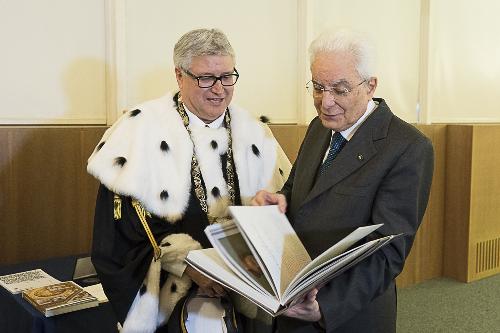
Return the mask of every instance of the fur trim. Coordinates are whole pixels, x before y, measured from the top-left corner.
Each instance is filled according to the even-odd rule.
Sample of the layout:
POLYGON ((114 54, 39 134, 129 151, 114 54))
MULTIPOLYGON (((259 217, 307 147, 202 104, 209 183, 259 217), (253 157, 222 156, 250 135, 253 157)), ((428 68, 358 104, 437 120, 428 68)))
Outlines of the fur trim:
POLYGON ((227 184, 223 176, 222 165, 220 156, 228 152, 228 139, 227 130, 224 128, 215 129, 203 127, 195 127, 190 130, 192 130, 192 139, 194 143, 196 155, 198 159, 206 189, 207 203, 209 209, 210 215, 216 217, 227 216, 227 207, 230 201, 227 189, 227 184))
POLYGON ((239 180, 241 200, 243 205, 248 205, 253 197, 259 190, 264 189, 273 192, 280 190, 286 180, 291 169, 291 164, 283 151, 277 142, 268 126, 257 121, 248 113, 237 107, 231 108, 231 120, 234 157, 239 180), (244 169, 244 173, 239 171, 244 169))
POLYGON ((148 211, 172 221, 174 221, 182 216, 188 204, 191 182, 190 176, 192 151, 193 145, 179 115, 175 110, 171 96, 165 97, 139 105, 137 109, 126 113, 111 127, 107 130, 88 161, 87 171, 95 177, 110 190, 119 194, 133 197, 140 201, 148 211), (117 158, 122 158, 121 163, 117 163, 117 158))
POLYGON ((184 260, 190 250, 202 249, 200 243, 187 234, 177 234, 172 234, 167 236, 160 242, 161 256, 161 268, 179 277, 181 277, 186 266, 184 260))
MULTIPOLYGON (((192 142, 175 108, 171 95, 141 104, 135 110, 125 113, 113 126, 108 129, 88 160, 87 170, 110 190, 118 194, 130 196, 140 201, 148 211, 173 222, 183 216, 188 204, 191 184, 191 160, 194 141, 200 167, 207 190, 207 202, 212 216, 224 216, 227 203, 227 189, 222 173, 219 155, 227 151, 227 135, 225 129, 193 128, 192 142), (218 145, 214 149, 212 141, 218 145), (218 191, 211 192, 216 186, 218 191)), ((261 123, 244 110, 230 105, 233 154, 239 181, 240 192, 243 204, 247 204, 259 189, 274 191, 280 190, 292 167, 267 126, 261 123)))
POLYGON ((153 260, 146 276, 144 283, 146 290, 143 294, 139 291, 134 300, 125 320, 122 328, 119 332, 123 333, 153 333, 157 327, 157 323, 159 304, 159 292, 160 272, 161 268, 160 261, 155 261, 153 260))
MULTIPOLYGON (((160 246, 162 253, 161 259, 157 261, 152 261, 144 282, 145 292, 138 292, 130 309, 125 320, 121 333, 145 333, 154 332, 159 326, 168 321, 173 310, 178 301, 186 295, 192 284, 191 279, 185 275, 180 277, 171 272, 160 291, 160 274, 162 268, 170 272, 171 266, 182 265, 183 261, 190 250, 200 249, 201 245, 187 234, 171 234, 163 239, 160 246)), ((176 273, 182 275, 181 271, 176 273)))
POLYGON ((188 292, 191 287, 192 283, 191 279, 186 275, 180 278, 173 275, 170 275, 161 289, 159 297, 160 301, 159 307, 159 311, 157 325, 159 326, 167 322, 171 315, 176 305, 181 298, 187 295, 188 292))

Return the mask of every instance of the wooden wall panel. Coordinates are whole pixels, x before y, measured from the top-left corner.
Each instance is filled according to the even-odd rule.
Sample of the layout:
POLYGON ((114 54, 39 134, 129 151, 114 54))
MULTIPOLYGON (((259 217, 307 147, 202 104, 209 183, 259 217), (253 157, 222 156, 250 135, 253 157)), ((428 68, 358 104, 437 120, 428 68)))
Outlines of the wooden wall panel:
POLYGON ((500 132, 500 126, 474 125, 473 130, 471 181, 470 202, 470 216, 468 256, 469 260, 468 273, 468 282, 500 273, 500 157, 499 152, 500 132))
POLYGON ((0 129, 0 137, 2 144, 2 152, 0 156, 0 183, 1 187, 0 206, 0 215, 2 231, 0 245, 0 264, 12 263, 88 252, 90 248, 92 223, 97 183, 85 172, 86 161, 105 129, 104 127, 86 127, 80 128, 70 127, 40 128, 30 127, 22 128, 8 127, 0 129))
POLYGON ((444 220, 445 180, 446 136, 446 125, 420 125, 416 127, 430 138, 433 144, 435 155, 434 174, 428 206, 421 225, 418 231, 412 248, 405 264, 405 268, 397 279, 397 283, 399 287, 403 287, 415 284, 430 279, 442 276, 443 254, 444 220))
POLYGON ((465 125, 450 125, 447 129, 446 174, 445 226, 443 269, 443 275, 452 278, 465 282, 467 281, 467 270, 470 209, 470 197, 471 179, 470 179, 472 160, 472 141, 473 127, 465 125))
POLYGON ((445 250, 444 261, 444 275, 464 282, 468 282, 500 273, 500 173, 498 169, 500 158, 496 152, 500 143, 500 125, 450 125, 448 131, 448 145, 446 174, 447 178, 446 189, 447 193, 446 202, 446 235, 444 245, 445 250))
MULTIPOLYGON (((86 161, 106 127, 2 127, 0 131, 0 225, 0 264, 4 264, 88 252, 91 244, 94 206, 98 183, 85 171, 86 161)), ((419 129, 432 140, 435 151, 435 167, 430 199, 424 219, 405 267, 397 282, 400 287, 414 284, 425 280, 443 275, 467 282, 467 259, 471 254, 469 224, 471 217, 471 205, 476 208, 472 216, 477 223, 472 229, 476 235, 477 241, 483 241, 492 233, 483 227, 498 227, 500 175, 496 170, 500 160, 489 152, 500 144, 500 127, 487 128, 478 133, 476 128, 465 125, 418 125, 419 129)), ((292 162, 294 161, 307 127, 298 125, 270 125, 272 130, 292 162)), ((487 247, 492 251, 500 251, 500 242, 487 247)))
POLYGON ((269 125, 272 131, 277 140, 280 144, 287 155, 291 163, 295 161, 301 144, 304 137, 307 129, 307 125, 269 125))

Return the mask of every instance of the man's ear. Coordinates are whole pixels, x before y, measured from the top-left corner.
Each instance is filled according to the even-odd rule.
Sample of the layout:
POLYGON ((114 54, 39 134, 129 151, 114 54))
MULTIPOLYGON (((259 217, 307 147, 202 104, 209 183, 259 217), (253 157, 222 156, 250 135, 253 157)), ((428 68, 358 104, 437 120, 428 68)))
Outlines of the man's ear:
POLYGON ((183 87, 182 86, 182 77, 183 77, 181 69, 177 68, 175 68, 175 74, 176 78, 179 88, 183 87))
POLYGON ((369 89, 368 93, 372 96, 370 97, 372 97, 376 89, 378 82, 378 81, 377 77, 372 77, 368 79, 367 82, 369 89))

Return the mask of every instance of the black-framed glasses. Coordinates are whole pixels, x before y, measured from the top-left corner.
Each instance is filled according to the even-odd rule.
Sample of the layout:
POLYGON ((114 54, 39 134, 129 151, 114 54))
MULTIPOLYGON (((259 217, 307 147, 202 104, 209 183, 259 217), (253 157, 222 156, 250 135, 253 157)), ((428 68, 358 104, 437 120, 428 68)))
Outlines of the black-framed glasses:
POLYGON ((182 69, 187 75, 196 80, 200 88, 209 88, 215 85, 217 81, 220 81, 223 86, 231 86, 235 85, 238 80, 239 76, 238 71, 234 67, 234 73, 221 75, 222 76, 205 75, 197 76, 187 70, 182 68, 182 69))
POLYGON ((329 88, 322 85, 313 80, 311 80, 306 84, 306 88, 311 95, 315 98, 321 98, 325 91, 329 92, 336 98, 344 98, 348 96, 355 88, 366 82, 369 79, 364 79, 364 80, 355 85, 351 88, 344 82, 339 83, 329 88))

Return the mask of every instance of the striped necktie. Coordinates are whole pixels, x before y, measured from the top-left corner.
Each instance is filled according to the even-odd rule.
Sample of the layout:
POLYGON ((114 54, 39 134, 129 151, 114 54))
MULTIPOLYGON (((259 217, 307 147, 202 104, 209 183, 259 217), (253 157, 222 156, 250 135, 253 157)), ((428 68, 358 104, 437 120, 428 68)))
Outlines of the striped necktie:
POLYGON ((331 166, 333 161, 344 146, 347 142, 347 140, 342 136, 340 132, 335 132, 332 138, 330 145, 328 154, 326 158, 321 166, 320 171, 321 175, 327 169, 331 166))

